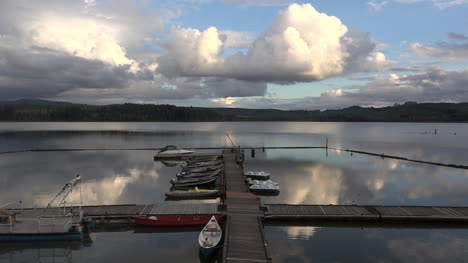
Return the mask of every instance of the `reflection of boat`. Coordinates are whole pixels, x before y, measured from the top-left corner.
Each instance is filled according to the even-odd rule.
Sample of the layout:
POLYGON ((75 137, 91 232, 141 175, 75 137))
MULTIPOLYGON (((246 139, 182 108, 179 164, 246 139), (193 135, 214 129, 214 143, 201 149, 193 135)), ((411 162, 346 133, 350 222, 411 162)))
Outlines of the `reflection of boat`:
POLYGON ((198 243, 199 241, 200 250, 201 254, 208 256, 213 255, 215 251, 216 252, 218 247, 217 247, 221 239, 222 235, 221 227, 219 225, 215 217, 216 216, 213 216, 200 233, 198 243))
POLYGON ((181 186, 196 186, 210 183, 215 181, 218 178, 215 176, 211 176, 207 177, 196 178, 186 179, 181 179, 179 180, 174 178, 170 180, 170 183, 174 186, 176 187, 181 186))
POLYGON ((171 161, 165 160, 167 161, 161 161, 161 163, 168 167, 174 167, 178 165, 184 164, 184 162, 182 161, 171 161))
POLYGON ((191 169, 205 167, 212 166, 216 166, 221 164, 223 162, 220 160, 216 160, 214 161, 203 162, 199 162, 183 165, 182 165, 184 169, 191 169))
POLYGON ((203 157, 205 156, 193 157, 192 158, 185 160, 185 161, 187 165, 203 162, 211 162, 219 160, 219 157, 221 156, 216 155, 214 156, 209 156, 203 157))
MULTIPOLYGON (((211 216, 141 216, 134 218, 136 225, 143 226, 199 226, 207 224, 210 220, 211 216)), ((218 220, 222 220, 223 215, 218 215, 220 216, 215 216, 218 220)))
POLYGON ((20 241, 43 240, 81 240, 83 236, 82 227, 81 223, 83 214, 81 210, 81 206, 72 208, 70 207, 65 207, 66 202, 65 199, 73 190, 76 185, 82 181, 80 175, 68 182, 64 186, 49 204, 48 208, 38 209, 14 209, 9 210, 3 209, 0 210, 0 240, 5 241, 20 241), (58 208, 50 208, 50 206, 58 197, 62 197, 61 201, 58 208))
POLYGON ((173 145, 169 145, 161 149, 157 154, 157 156, 172 155, 177 155, 194 153, 194 151, 184 149, 180 149, 173 145))
POLYGON ((250 171, 243 174, 246 175, 244 176, 254 179, 261 180, 265 180, 269 179, 269 177, 270 173, 267 173, 263 171, 257 172, 250 171))
POLYGON ((167 197, 174 198, 193 198, 212 197, 216 197, 218 194, 218 190, 200 189, 197 187, 193 188, 195 189, 190 189, 187 191, 176 191, 168 192, 165 194, 167 197))

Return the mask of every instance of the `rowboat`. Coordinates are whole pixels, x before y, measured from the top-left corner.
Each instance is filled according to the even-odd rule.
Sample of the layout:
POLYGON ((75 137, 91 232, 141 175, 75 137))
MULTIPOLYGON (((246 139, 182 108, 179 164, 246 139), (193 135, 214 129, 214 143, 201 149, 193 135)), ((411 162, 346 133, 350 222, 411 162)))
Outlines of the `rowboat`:
POLYGON ((257 172, 249 171, 243 174, 246 175, 244 176, 254 179, 261 180, 265 180, 269 179, 269 177, 270 173, 267 173, 263 171, 257 172))
MULTIPOLYGON (((138 226, 200 226, 204 225, 208 223, 212 217, 210 216, 139 216, 134 218, 135 224, 138 226)), ((218 220, 222 220, 223 216, 221 214, 216 216, 212 216, 218 220)))
POLYGON ((214 215, 200 232, 198 242, 199 242, 200 250, 201 254, 208 256, 212 255, 217 251, 219 242, 220 242, 222 235, 221 227, 219 225, 214 215))
POLYGON ((215 181, 218 178, 215 176, 206 178, 198 178, 188 179, 178 180, 174 178, 170 180, 170 182, 173 186, 177 187, 184 186, 196 186, 210 183, 215 181))
POLYGON ((172 198, 176 198, 180 199, 185 198, 197 198, 212 197, 216 197, 218 194, 218 190, 202 190, 204 191, 190 189, 192 190, 184 191, 178 191, 178 190, 170 192, 165 193, 166 197, 172 198))

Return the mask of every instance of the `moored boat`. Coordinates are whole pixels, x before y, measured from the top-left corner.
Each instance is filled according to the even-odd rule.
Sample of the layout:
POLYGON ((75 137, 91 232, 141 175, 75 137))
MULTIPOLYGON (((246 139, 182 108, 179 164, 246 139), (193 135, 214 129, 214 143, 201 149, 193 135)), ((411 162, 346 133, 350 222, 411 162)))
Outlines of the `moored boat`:
POLYGON ((184 186, 195 186, 202 185, 214 182, 217 178, 218 177, 215 176, 206 178, 200 178, 186 179, 178 180, 174 178, 170 180, 170 182, 173 186, 177 187, 184 186))
MULTIPOLYGON (((213 217, 211 216, 139 216, 134 218, 136 225, 141 226, 201 226, 207 224, 210 220, 213 217)), ((214 216, 217 220, 222 220, 223 216, 222 215, 214 216)))
POLYGON ((216 166, 221 164, 223 162, 220 160, 216 160, 218 161, 201 162, 194 163, 183 165, 181 166, 185 169, 198 168, 212 166, 216 166))
POLYGON ((181 198, 179 199, 186 198, 195 198, 212 197, 216 197, 218 194, 218 190, 198 189, 198 187, 195 187, 195 189, 191 189, 187 191, 173 191, 165 193, 166 197, 173 198, 181 198))
POLYGON ((194 153, 194 151, 183 149, 177 148, 176 146, 172 145, 167 145, 156 154, 156 156, 174 155, 178 155, 194 153))
POLYGON ((261 180, 265 180, 269 179, 269 175, 271 174, 263 171, 257 172, 249 171, 243 174, 246 175, 244 176, 254 179, 261 180))
POLYGON ((218 244, 220 243, 222 235, 222 231, 214 215, 206 225, 201 231, 199 235, 199 239, 198 240, 201 254, 208 256, 212 255, 216 252, 218 248, 218 244))
POLYGON ((179 178, 197 178, 209 176, 214 176, 218 175, 221 171, 221 169, 218 169, 218 170, 201 173, 179 173, 175 175, 179 178))

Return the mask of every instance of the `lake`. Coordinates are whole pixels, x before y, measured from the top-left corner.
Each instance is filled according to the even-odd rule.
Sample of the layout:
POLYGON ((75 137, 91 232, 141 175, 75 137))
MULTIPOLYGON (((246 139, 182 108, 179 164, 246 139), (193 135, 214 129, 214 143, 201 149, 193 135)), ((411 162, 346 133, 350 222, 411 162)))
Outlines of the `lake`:
MULTIPOLYGON (((241 147, 324 146, 327 139, 330 147, 396 155, 419 160, 468 165, 468 124, 420 123, 325 123, 303 122, 246 122, 181 123, 11 123, 0 123, 0 152, 34 149, 93 148, 156 148, 171 144, 183 147, 225 147, 231 145, 226 133, 241 147)), ((245 169, 271 171, 271 179, 280 183, 281 190, 280 196, 262 197, 262 203, 323 204, 443 205, 468 206, 468 170, 421 164, 331 150, 315 149, 268 149, 264 151, 257 150, 253 159, 246 150, 245 169)), ((150 203, 164 200, 164 193, 170 189, 169 181, 179 169, 153 160, 154 151, 145 150, 105 151, 28 152, 0 155, 0 204, 22 201, 25 206, 46 205, 64 184, 79 173, 83 178, 83 204, 111 204, 150 203)), ((274 262, 460 262, 468 256, 468 229, 441 229, 389 228, 310 225, 306 226, 265 226, 266 236, 274 262)), ((189 232, 143 233, 132 230, 92 233, 93 243, 52 243, 47 245, 29 244, 0 244, 0 262, 28 262, 35 261, 52 252, 56 261, 63 259, 69 262, 127 262, 131 261, 150 262, 156 261, 198 262, 197 231, 189 232)), ((70 198, 78 198, 75 192, 70 198)))

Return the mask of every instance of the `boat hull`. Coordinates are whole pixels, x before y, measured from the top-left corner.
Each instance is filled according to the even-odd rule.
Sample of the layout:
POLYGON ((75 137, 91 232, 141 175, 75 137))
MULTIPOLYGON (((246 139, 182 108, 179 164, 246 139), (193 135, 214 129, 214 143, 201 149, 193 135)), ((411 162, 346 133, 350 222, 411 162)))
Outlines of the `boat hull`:
POLYGON ((181 181, 171 180, 170 182, 174 187, 193 186, 197 186, 211 183, 215 181, 216 181, 217 177, 213 177, 211 178, 199 180, 191 180, 181 181))
POLYGON ((218 195, 218 191, 201 192, 193 191, 194 192, 186 191, 174 192, 176 191, 172 192, 169 192, 165 193, 165 196, 171 198, 194 198, 211 197, 215 197, 218 195))
MULTIPOLYGON (((147 218, 149 217, 143 216, 145 217, 134 217, 135 224, 141 226, 177 226, 199 226, 206 225, 210 220, 212 216, 170 216, 156 217, 156 220, 147 218)), ((219 215, 220 216, 215 216, 217 220, 222 220, 223 216, 219 215)))

